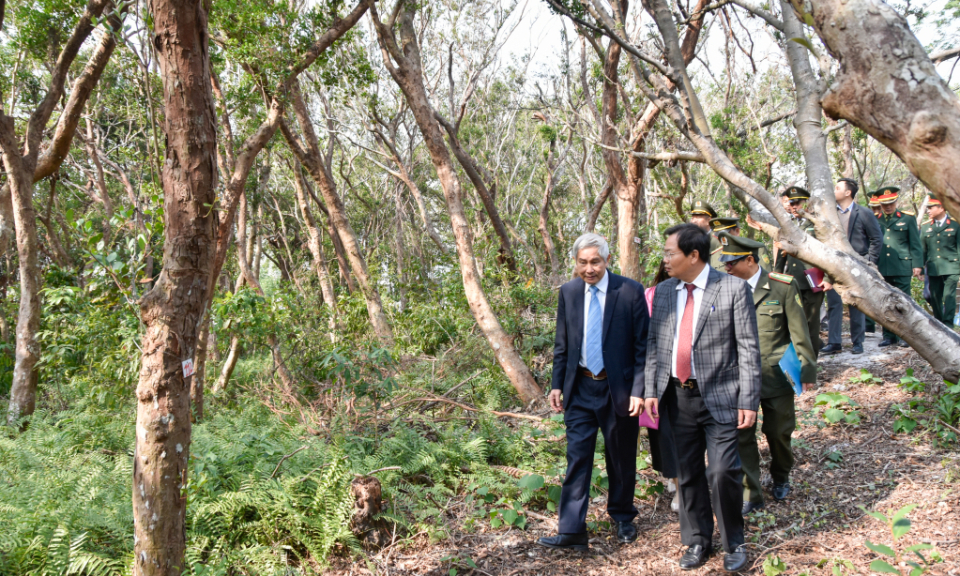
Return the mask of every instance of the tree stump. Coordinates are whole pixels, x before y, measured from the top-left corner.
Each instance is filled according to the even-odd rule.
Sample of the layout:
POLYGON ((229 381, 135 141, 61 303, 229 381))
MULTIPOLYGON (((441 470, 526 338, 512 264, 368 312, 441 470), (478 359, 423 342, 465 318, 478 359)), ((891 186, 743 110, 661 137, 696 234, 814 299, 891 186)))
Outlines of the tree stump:
POLYGON ((380 481, 374 477, 357 475, 351 483, 351 492, 355 499, 355 509, 349 528, 365 548, 381 548, 390 542, 391 537, 387 521, 375 517, 382 512, 382 493, 380 481))

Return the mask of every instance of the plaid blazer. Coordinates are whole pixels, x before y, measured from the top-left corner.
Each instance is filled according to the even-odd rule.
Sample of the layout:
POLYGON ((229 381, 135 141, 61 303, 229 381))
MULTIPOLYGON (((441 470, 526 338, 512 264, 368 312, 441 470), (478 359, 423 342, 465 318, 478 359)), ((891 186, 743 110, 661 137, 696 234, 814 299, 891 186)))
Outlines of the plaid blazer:
MULTIPOLYGON (((761 363, 756 314, 750 287, 746 281, 711 269, 694 331, 692 351, 696 377, 705 405, 717 422, 726 423, 738 420, 738 409, 758 410, 761 385, 761 363)), ((680 281, 674 277, 657 285, 653 301, 647 348, 644 397, 662 399, 671 374, 673 346, 678 321, 676 288, 680 281)))

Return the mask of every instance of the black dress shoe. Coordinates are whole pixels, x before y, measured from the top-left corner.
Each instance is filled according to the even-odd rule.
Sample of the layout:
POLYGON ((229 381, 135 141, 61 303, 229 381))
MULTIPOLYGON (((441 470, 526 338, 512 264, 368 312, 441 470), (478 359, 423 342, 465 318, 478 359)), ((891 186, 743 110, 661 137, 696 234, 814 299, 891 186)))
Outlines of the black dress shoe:
POLYGON ((537 540, 537 544, 550 548, 580 551, 587 551, 589 547, 588 540, 588 536, 585 532, 578 534, 560 534, 550 537, 544 537, 537 540))
POLYGON ((724 570, 728 572, 739 572, 746 568, 747 562, 747 553, 744 545, 740 545, 732 552, 726 554, 723 563, 724 570))
POLYGON ((878 347, 885 347, 893 345, 894 345, 898 342, 895 340, 887 339, 883 339, 878 345, 878 347))
POLYGON ((842 346, 839 344, 828 344, 821 348, 819 353, 826 354, 831 354, 840 352, 842 350, 842 346))
POLYGON ((760 509, 764 508, 764 502, 760 502, 744 501, 742 509, 742 515, 745 516, 750 513, 760 509))
POLYGON ((773 485, 772 492, 774 499, 778 501, 782 501, 785 500, 791 491, 791 486, 789 482, 785 482, 783 483, 776 483, 773 485))
POLYGON ((864 350, 862 345, 854 345, 852 348, 851 353, 855 355, 863 354, 864 350))
POLYGON ((679 561, 679 565, 682 570, 692 570, 700 567, 705 564, 712 552, 711 548, 705 548, 700 545, 695 545, 688 548, 679 561))
POLYGON ((620 543, 633 543, 637 538, 637 530, 632 522, 618 522, 617 538, 620 543))

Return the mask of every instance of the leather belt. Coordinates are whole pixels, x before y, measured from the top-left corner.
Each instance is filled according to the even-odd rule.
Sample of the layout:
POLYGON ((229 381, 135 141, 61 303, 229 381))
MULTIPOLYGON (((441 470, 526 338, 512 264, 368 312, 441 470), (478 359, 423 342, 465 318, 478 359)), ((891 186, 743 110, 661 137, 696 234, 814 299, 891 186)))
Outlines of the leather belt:
POLYGON ((601 372, 597 374, 594 374, 589 370, 581 366, 579 369, 580 374, 586 377, 590 378, 594 380, 603 380, 607 379, 607 374, 605 369, 601 370, 601 372))
POLYGON ((669 383, 682 388, 687 389, 693 389, 697 387, 697 380, 692 378, 685 381, 681 381, 675 377, 669 377, 669 383))

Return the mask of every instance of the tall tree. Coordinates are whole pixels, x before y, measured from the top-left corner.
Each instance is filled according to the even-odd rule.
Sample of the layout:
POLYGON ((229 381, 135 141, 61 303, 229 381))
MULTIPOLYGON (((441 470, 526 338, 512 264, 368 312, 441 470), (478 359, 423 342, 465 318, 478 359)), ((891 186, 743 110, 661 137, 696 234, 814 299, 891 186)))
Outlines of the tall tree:
POLYGON ((436 114, 428 99, 423 77, 420 49, 414 25, 416 6, 412 3, 399 0, 387 21, 382 22, 374 6, 371 11, 385 65, 402 92, 420 129, 444 193, 454 235, 466 297, 477 324, 492 348, 499 363, 525 404, 542 399, 542 392, 509 336, 503 329, 483 290, 481 279, 473 251, 473 239, 463 206, 461 186, 444 140, 436 114), (395 26, 400 34, 397 38, 395 26))

